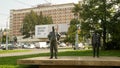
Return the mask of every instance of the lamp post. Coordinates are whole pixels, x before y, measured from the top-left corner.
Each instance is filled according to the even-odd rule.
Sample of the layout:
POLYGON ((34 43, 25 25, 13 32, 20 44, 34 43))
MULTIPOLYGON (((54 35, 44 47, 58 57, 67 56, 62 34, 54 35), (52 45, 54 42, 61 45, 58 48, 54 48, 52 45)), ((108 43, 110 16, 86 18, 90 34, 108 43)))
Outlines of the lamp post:
MULTIPOLYGON (((6 50, 8 50, 8 20, 6 23, 6 50)), ((8 17, 8 19, 9 19, 9 18, 8 17)))
MULTIPOLYGON (((75 50, 79 49, 78 48, 78 30, 77 32, 79 25, 77 24, 77 20, 76 22, 76 29, 77 27, 75 38, 75 50)), ((75 19, 78 20, 78 14, 74 14, 75 19)))

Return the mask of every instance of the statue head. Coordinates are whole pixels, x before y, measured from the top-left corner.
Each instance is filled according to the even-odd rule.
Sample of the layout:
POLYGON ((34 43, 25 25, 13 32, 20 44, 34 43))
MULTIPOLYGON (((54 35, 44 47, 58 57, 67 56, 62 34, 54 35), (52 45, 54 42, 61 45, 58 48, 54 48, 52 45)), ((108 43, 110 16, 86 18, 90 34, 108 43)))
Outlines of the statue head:
POLYGON ((54 26, 52 26, 52 31, 55 32, 54 26))

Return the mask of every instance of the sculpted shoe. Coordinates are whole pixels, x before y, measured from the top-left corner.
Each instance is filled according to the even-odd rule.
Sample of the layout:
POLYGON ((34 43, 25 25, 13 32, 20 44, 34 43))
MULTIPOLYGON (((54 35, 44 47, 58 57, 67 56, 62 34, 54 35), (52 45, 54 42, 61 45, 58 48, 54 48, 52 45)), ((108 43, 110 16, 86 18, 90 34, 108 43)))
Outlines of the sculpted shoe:
POLYGON ((48 58, 51 59, 52 59, 52 57, 48 58))
POLYGON ((57 59, 57 57, 54 58, 57 59))

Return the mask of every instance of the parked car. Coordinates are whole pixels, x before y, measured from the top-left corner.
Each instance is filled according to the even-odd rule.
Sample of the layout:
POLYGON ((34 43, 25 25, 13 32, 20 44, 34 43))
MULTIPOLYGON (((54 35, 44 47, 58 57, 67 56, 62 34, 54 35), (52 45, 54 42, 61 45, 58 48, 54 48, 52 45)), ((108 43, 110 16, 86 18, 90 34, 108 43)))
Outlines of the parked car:
POLYGON ((79 49, 84 49, 86 47, 82 44, 84 43, 79 43, 78 45, 79 49))
POLYGON ((28 48, 35 48, 35 45, 33 44, 29 44, 28 48))
MULTIPOLYGON (((14 45, 10 44, 8 44, 8 50, 13 50, 15 48, 14 45)), ((2 50, 6 50, 6 44, 1 44, 1 48, 2 50)))
POLYGON ((62 43, 59 44, 60 47, 66 47, 66 44, 62 42, 62 43))
POLYGON ((26 43, 22 43, 22 48, 28 48, 30 46, 26 43))
POLYGON ((35 42, 35 46, 38 50, 40 47, 40 46, 38 42, 36 44, 35 42))
POLYGON ((0 49, 3 49, 1 50, 5 49, 5 44, 1 44, 0 47, 0 49))
POLYGON ((12 44, 8 44, 8 49, 11 50, 15 49, 16 47, 12 44))
POLYGON ((38 48, 49 48, 49 44, 48 44, 45 42, 39 42, 35 44, 35 47, 38 48))

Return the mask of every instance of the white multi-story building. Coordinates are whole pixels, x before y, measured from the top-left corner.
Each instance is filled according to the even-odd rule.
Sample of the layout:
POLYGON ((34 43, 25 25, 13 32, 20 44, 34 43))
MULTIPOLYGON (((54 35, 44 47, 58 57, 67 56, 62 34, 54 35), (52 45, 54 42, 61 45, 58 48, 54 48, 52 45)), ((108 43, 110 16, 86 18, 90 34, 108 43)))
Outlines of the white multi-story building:
POLYGON ((10 13, 10 36, 21 36, 21 34, 20 30, 22 26, 23 22, 23 20, 26 14, 30 12, 32 10, 38 14, 39 15, 40 15, 41 11, 44 16, 51 16, 54 24, 58 23, 59 24, 66 23, 70 23, 71 19, 75 18, 74 17, 74 14, 72 12, 73 6, 74 8, 74 3, 68 3, 66 4, 61 4, 53 5, 49 4, 39 5, 36 7, 23 9, 11 10, 10 13))

